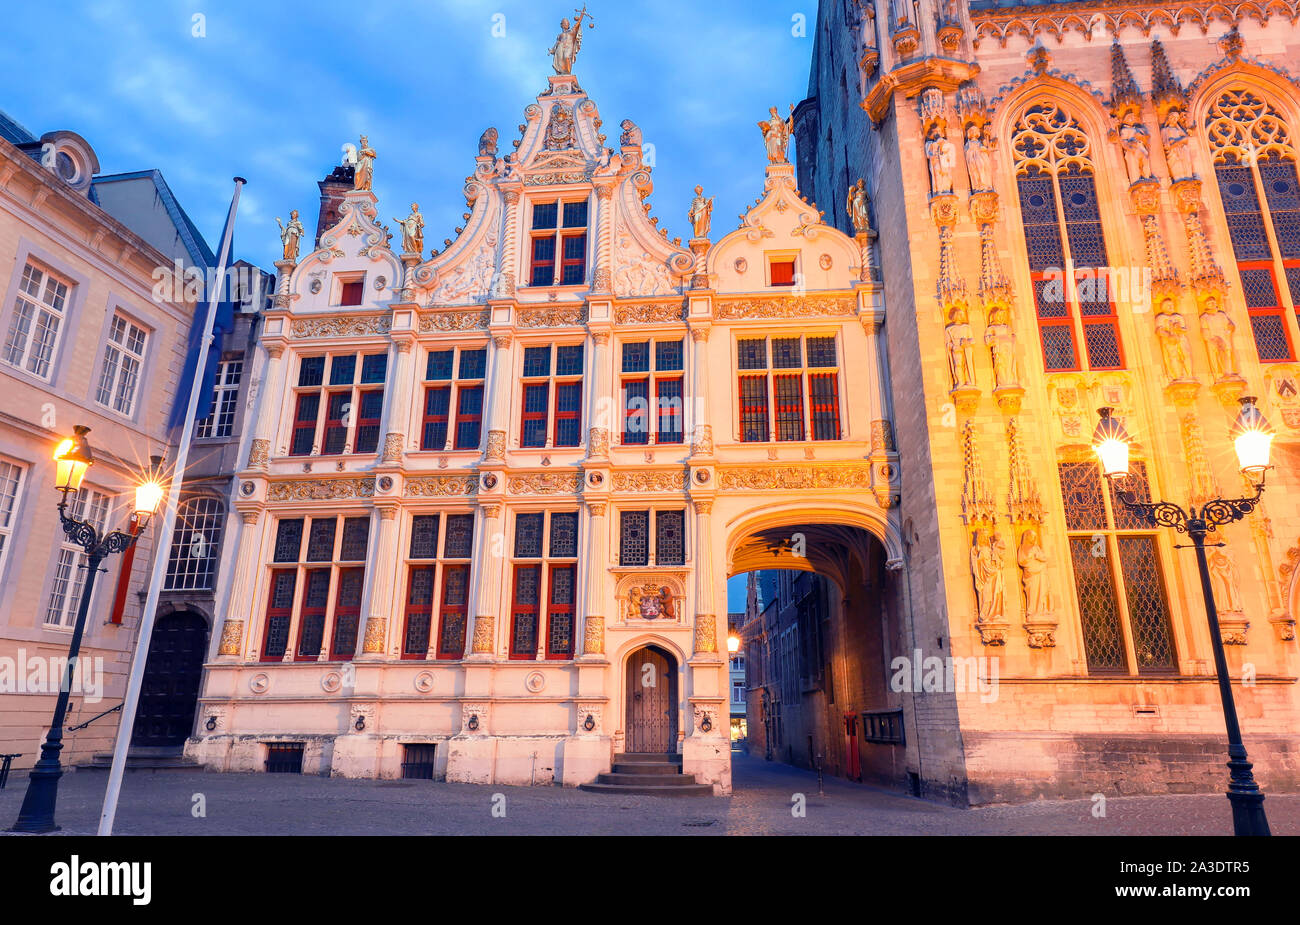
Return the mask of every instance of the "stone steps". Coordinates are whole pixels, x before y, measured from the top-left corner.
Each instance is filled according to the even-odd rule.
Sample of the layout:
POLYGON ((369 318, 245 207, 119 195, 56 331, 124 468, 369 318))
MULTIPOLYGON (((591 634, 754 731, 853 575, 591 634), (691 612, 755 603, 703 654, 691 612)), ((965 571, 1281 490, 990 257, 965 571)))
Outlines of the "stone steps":
POLYGON ((700 784, 693 775, 685 775, 681 769, 681 756, 674 754, 640 753, 617 753, 610 772, 599 774, 596 781, 581 785, 580 789, 588 792, 664 796, 702 796, 713 795, 712 785, 700 784))

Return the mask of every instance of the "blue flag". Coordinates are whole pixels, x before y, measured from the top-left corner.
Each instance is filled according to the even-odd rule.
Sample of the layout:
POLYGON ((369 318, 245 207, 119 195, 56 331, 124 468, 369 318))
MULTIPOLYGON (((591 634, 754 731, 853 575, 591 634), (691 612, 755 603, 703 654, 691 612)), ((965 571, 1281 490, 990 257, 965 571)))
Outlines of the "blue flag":
MULTIPOLYGON (((199 397, 196 420, 202 420, 212 415, 215 398, 215 385, 222 353, 223 335, 232 331, 234 326, 234 305, 226 278, 226 266, 217 267, 215 279, 206 281, 220 286, 221 297, 216 307, 213 335, 205 369, 198 383, 199 397)), ((210 293, 205 285, 202 302, 198 306, 189 331, 186 360, 167 425, 169 430, 181 426, 185 420, 191 389, 196 380, 196 370, 204 329, 204 315, 210 293)), ((221 240, 224 239, 234 215, 228 214, 221 240)), ((230 248, 233 252, 233 235, 230 248)))

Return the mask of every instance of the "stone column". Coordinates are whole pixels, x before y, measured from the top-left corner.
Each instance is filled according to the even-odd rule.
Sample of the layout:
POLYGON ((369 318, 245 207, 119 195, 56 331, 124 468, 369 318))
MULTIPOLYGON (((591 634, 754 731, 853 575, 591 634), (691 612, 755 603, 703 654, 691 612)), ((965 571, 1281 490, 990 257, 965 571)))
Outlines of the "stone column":
POLYGON ((694 655, 715 658, 718 650, 715 606, 715 592, 713 581, 711 519, 712 500, 697 499, 693 502, 696 513, 695 559, 694 564, 695 588, 695 610, 694 655))
POLYGON ((496 623, 495 618, 499 605, 499 593, 501 588, 503 555, 494 553, 494 536, 501 528, 502 505, 498 503, 482 504, 483 517, 481 534, 479 538, 479 562, 478 575, 474 576, 471 598, 474 602, 474 616, 470 659, 490 662, 495 657, 496 623))
POLYGON ((713 456, 713 439, 709 409, 709 381, 707 367, 708 352, 707 347, 709 327, 691 327, 692 370, 690 394, 691 407, 690 434, 692 455, 713 456))
POLYGON ((589 431, 588 440, 588 458, 607 459, 614 405, 610 382, 609 331, 596 331, 591 334, 593 345, 591 365, 591 374, 587 380, 591 384, 587 398, 589 431))
POLYGON ((886 508, 891 507, 898 498, 894 485, 898 457, 892 424, 892 411, 888 399, 890 389, 887 362, 887 345, 880 335, 884 319, 882 311, 872 307, 864 307, 859 314, 867 341, 864 357, 867 365, 866 378, 868 389, 870 460, 872 468, 872 486, 879 505, 886 508))
POLYGON ((582 656, 603 658, 605 654, 605 617, 604 613, 607 548, 606 504, 602 502, 588 503, 587 563, 582 656))
POLYGON ((271 444, 284 404, 285 381, 284 343, 265 343, 269 358, 264 379, 264 393, 267 397, 257 420, 247 462, 247 469, 268 469, 271 444))
MULTIPOLYGON (((513 388, 508 378, 512 367, 512 355, 510 351, 512 336, 507 333, 492 334, 492 363, 490 389, 486 397, 488 406, 486 415, 488 427, 484 461, 504 463, 508 423, 507 416, 513 388)), ((453 429, 449 426, 448 435, 450 440, 453 429)))
POLYGON ((612 291, 612 255, 614 230, 613 211, 613 199, 614 185, 611 183, 595 187, 598 198, 598 219, 600 223, 600 232, 597 242, 596 259, 591 288, 593 292, 606 293, 612 291))
POLYGON ((405 427, 409 420, 411 396, 415 390, 410 381, 414 335, 408 335, 394 341, 396 353, 385 391, 385 398, 388 405, 387 429, 382 448, 381 463, 397 463, 401 461, 405 440, 405 427))
POLYGON ((257 510, 240 511, 243 527, 240 536, 226 616, 220 638, 218 657, 238 657, 244 652, 245 628, 252 621, 248 608, 255 597, 254 577, 257 573, 260 533, 259 527, 261 512, 257 510))
POLYGON ((361 646, 361 658, 381 659, 385 652, 385 644, 389 634, 390 615, 399 609, 394 600, 395 571, 401 556, 397 547, 397 505, 386 505, 378 508, 380 519, 377 539, 371 546, 366 570, 370 578, 370 589, 364 633, 361 646))

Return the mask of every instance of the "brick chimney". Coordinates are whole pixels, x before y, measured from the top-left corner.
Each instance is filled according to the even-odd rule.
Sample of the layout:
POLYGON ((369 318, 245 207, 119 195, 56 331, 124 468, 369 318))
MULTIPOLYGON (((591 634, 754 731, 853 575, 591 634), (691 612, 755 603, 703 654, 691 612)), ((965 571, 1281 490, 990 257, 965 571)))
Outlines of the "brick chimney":
POLYGON ((317 182, 320 189, 320 206, 315 235, 315 247, 319 247, 322 232, 337 223, 339 207, 345 192, 353 188, 355 168, 352 164, 336 166, 326 178, 317 182))

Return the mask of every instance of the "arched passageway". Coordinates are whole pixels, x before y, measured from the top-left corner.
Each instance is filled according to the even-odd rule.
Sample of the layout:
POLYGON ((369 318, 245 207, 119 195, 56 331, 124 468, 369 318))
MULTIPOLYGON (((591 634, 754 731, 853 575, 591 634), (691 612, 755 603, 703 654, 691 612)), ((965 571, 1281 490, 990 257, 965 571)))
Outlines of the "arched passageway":
POLYGON ((826 774, 907 788, 907 745, 904 730, 904 693, 892 689, 890 663, 894 655, 909 650, 899 574, 888 569, 885 546, 867 526, 799 519, 796 514, 784 522, 736 532, 729 550, 728 577, 747 574, 745 610, 731 617, 743 657, 747 736, 744 745, 751 755, 808 768, 821 767, 826 774))

